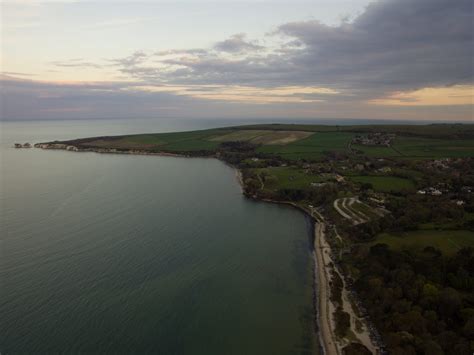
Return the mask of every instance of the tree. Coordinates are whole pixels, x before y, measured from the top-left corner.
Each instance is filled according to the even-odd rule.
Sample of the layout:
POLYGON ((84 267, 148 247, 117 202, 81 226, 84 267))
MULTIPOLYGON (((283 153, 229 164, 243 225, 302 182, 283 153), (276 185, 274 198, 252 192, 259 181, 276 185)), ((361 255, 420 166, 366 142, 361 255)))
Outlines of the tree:
POLYGON ((428 340, 424 342, 423 346, 423 350, 425 355, 443 355, 445 354, 439 344, 432 340, 428 340))
POLYGON ((338 307, 334 313, 335 325, 335 333, 340 337, 344 337, 350 327, 350 316, 347 312, 343 311, 341 307, 338 307))
POLYGON ((342 349, 343 355, 369 355, 373 354, 362 344, 353 342, 348 345, 342 349))
POLYGON ((441 291, 439 299, 440 300, 439 305, 439 309, 442 314, 449 317, 453 315, 457 311, 458 311, 462 304, 461 298, 458 292, 454 288, 447 287, 441 291))
POLYGON ((260 182, 257 180, 253 178, 247 178, 245 181, 245 187, 250 191, 248 192, 253 192, 257 190, 260 186, 260 182))

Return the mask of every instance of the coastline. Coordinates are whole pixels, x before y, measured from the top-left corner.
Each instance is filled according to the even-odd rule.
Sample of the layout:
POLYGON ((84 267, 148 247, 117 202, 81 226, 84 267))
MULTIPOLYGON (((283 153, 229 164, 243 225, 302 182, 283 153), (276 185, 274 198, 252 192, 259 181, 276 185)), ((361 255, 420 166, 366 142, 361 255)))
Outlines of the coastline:
MULTIPOLYGON (((330 284, 331 275, 327 266, 330 262, 331 246, 325 241, 325 231, 326 225, 321 215, 315 210, 310 211, 303 207, 291 201, 283 201, 268 199, 263 199, 252 196, 247 196, 257 201, 288 205, 301 211, 313 221, 312 249, 313 259, 313 298, 315 314, 314 313, 315 323, 315 331, 318 331, 320 348, 322 349, 322 354, 329 355, 341 355, 341 350, 338 345, 336 336, 333 331, 333 323, 331 320, 333 312, 335 308, 330 298, 330 284)), ((242 191, 244 190, 242 178, 242 174, 238 168, 233 167, 236 171, 242 191)))
POLYGON ((314 331, 318 333, 320 351, 325 355, 340 355, 344 353, 343 348, 351 343, 360 343, 373 354, 381 354, 373 342, 365 319, 358 316, 351 299, 345 278, 341 272, 334 264, 331 245, 326 238, 326 232, 327 224, 323 215, 313 207, 306 207, 291 201, 275 200, 267 198, 260 198, 254 195, 245 194, 243 175, 239 168, 221 159, 217 156, 212 156, 235 170, 236 178, 244 195, 254 201, 287 205, 300 211, 310 218, 313 224, 311 233, 312 235, 313 275, 314 331), (337 306, 331 299, 331 285, 332 273, 337 273, 341 277, 343 285, 342 291, 342 309, 350 315, 350 330, 352 341, 345 337, 340 339, 334 334, 335 322, 333 318, 337 306))
POLYGON ((242 172, 238 169, 232 166, 231 166, 235 171, 236 178, 241 189, 242 194, 244 191, 244 185, 242 172))
MULTIPOLYGON (((312 220, 314 224, 313 228, 314 232, 312 236, 313 270, 313 293, 315 329, 313 330, 318 332, 319 344, 323 354, 334 355, 342 354, 337 344, 337 339, 333 331, 333 326, 331 321, 332 313, 334 306, 329 297, 330 288, 329 283, 331 278, 323 250, 329 255, 331 251, 331 247, 325 240, 325 225, 323 217, 314 209, 309 210, 304 207, 293 202, 259 198, 245 194, 243 175, 240 169, 214 155, 204 156, 197 156, 182 154, 160 152, 152 153, 140 151, 123 151, 98 148, 93 148, 77 150, 67 149, 67 147, 49 148, 42 147, 35 144, 35 147, 43 149, 60 150, 65 150, 73 152, 88 152, 104 154, 150 155, 155 156, 190 158, 194 157, 205 158, 215 158, 234 169, 236 178, 243 194, 248 197, 256 201, 289 205, 301 211, 312 220)), ((327 256, 330 263, 330 255, 327 256)))
POLYGON ((330 248, 325 239, 325 230, 326 226, 324 222, 315 223, 314 240, 314 250, 313 250, 316 268, 315 273, 316 282, 318 287, 318 299, 317 297, 318 313, 319 329, 321 345, 324 349, 324 354, 341 354, 339 347, 336 342, 336 337, 333 331, 333 325, 331 320, 334 309, 334 306, 330 300, 330 280, 329 269, 326 265, 330 262, 330 248))

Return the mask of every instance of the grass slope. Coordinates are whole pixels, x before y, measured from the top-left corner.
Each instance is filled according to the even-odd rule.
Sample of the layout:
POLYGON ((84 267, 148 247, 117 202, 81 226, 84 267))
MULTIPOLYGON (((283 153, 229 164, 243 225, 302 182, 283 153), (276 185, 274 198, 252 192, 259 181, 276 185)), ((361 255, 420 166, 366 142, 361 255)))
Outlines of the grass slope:
POLYGON ((271 168, 255 169, 254 172, 262 176, 269 176, 270 178, 265 181, 264 185, 265 189, 272 190, 277 188, 290 189, 307 189, 311 188, 311 183, 325 181, 321 176, 314 175, 307 173, 302 169, 296 169, 292 167, 269 167, 271 168))
POLYGON ((372 244, 382 243, 387 245, 396 250, 413 249, 417 249, 421 250, 428 246, 433 246, 440 250, 447 255, 453 255, 460 249, 463 247, 474 247, 474 232, 466 230, 419 230, 415 231, 412 231, 401 234, 391 234, 385 233, 378 235, 376 239, 372 244))
POLYGON ((415 187, 414 183, 408 179, 391 176, 352 176, 349 178, 353 181, 360 183, 370 183, 375 191, 384 192, 397 192, 405 190, 413 191, 415 187))
POLYGON ((304 139, 282 146, 271 145, 260 147, 257 151, 278 155, 284 158, 295 160, 300 159, 316 160, 324 156, 324 153, 333 152, 346 152, 348 146, 353 136, 353 133, 339 132, 331 132, 327 133, 316 133, 304 139))

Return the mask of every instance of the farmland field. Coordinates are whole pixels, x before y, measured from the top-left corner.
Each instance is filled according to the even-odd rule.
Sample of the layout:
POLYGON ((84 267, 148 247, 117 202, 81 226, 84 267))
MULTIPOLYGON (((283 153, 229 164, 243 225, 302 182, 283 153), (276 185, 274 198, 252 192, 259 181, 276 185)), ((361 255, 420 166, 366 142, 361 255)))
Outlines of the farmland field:
POLYGON ((272 168, 259 169, 255 169, 255 173, 262 175, 262 174, 273 177, 273 180, 269 180, 272 182, 265 182, 265 189, 282 188, 307 189, 311 187, 311 183, 316 182, 320 182, 324 180, 321 176, 318 176, 305 173, 302 169, 296 169, 289 167, 270 167, 272 168))
POLYGON ((422 137, 442 139, 453 139, 451 138, 462 139, 474 136, 474 125, 464 124, 439 124, 417 125, 340 125, 336 126, 324 125, 298 124, 261 124, 259 125, 253 125, 237 127, 232 127, 232 129, 246 129, 285 130, 287 131, 292 130, 316 132, 348 132, 360 134, 361 133, 370 133, 381 132, 397 134, 398 136, 422 137))
POLYGON ((214 137, 209 140, 220 142, 239 141, 248 141, 255 144, 272 145, 281 145, 286 144, 297 141, 310 136, 315 133, 311 132, 297 131, 282 131, 260 130, 238 130, 231 133, 222 135, 214 137))
POLYGON ((427 246, 432 246, 440 250, 447 255, 451 255, 455 253, 463 247, 474 247, 474 232, 466 230, 419 230, 417 231, 411 231, 398 235, 385 233, 378 235, 376 239, 372 244, 383 243, 388 245, 392 248, 397 250, 410 249, 422 249, 427 246))
POLYGON ((357 201, 350 207, 354 210, 358 212, 360 212, 371 219, 376 219, 381 216, 375 212, 373 208, 364 203, 359 202, 361 201, 357 201))
POLYGON ((264 130, 237 130, 231 132, 227 134, 216 136, 209 139, 212 141, 220 142, 231 141, 249 141, 257 137, 267 134, 270 131, 264 130))
POLYGON ((316 133, 304 139, 282 146, 270 145, 258 148, 258 151, 266 153, 270 153, 290 159, 301 159, 316 160, 322 157, 325 152, 345 152, 354 134, 343 132, 330 132, 328 133, 316 133))
POLYGON ((391 147, 375 146, 353 145, 352 144, 352 149, 356 150, 361 151, 366 155, 372 157, 399 157, 400 153, 396 151, 392 148, 391 147))
POLYGON ((414 157, 440 158, 445 157, 466 157, 474 155, 474 140, 466 140, 460 139, 456 140, 438 139, 417 138, 411 137, 399 137, 395 139, 394 146, 403 156, 414 157))
POLYGON ((351 176, 350 179, 355 182, 362 183, 370 183, 375 191, 386 192, 396 192, 406 190, 413 190, 415 186, 411 180, 397 177, 389 176, 351 176))
POLYGON ((218 147, 219 143, 200 139, 190 139, 188 140, 179 141, 170 143, 165 146, 165 149, 169 151, 199 151, 203 150, 206 151, 210 151, 218 147))
POLYGON ((142 134, 125 136, 89 138, 79 144, 88 147, 112 148, 123 149, 145 149, 153 151, 168 150, 175 150, 192 151, 190 150, 213 149, 219 144, 208 141, 210 137, 227 133, 230 131, 215 129, 213 130, 194 131, 173 133, 151 134, 142 134))

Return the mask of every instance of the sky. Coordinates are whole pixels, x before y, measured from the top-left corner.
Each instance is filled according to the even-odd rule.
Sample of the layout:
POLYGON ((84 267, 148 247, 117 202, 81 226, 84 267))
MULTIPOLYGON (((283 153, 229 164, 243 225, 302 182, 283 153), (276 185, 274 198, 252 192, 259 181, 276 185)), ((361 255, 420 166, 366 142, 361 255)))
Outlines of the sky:
POLYGON ((0 119, 5 120, 104 118, 225 118, 350 119, 362 119, 446 121, 474 121, 474 47, 473 2, 469 0, 391 0, 233 1, 229 0, 211 1, 194 0, 174 1, 147 0, 137 1, 58 1, 17 0, 1 2, 0 119))

